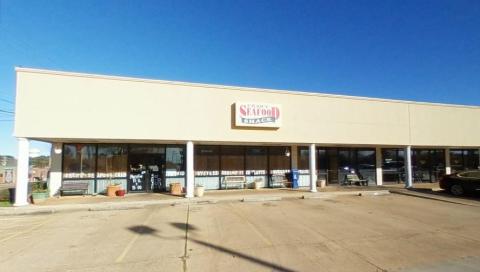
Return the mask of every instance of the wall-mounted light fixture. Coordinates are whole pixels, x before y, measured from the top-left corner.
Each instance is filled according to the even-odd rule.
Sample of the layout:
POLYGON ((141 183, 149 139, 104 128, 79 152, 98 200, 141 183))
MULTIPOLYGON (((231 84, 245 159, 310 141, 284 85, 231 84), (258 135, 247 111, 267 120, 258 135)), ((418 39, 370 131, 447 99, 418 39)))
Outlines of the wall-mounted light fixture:
POLYGON ((54 153, 57 154, 61 154, 62 152, 62 143, 54 143, 53 145, 54 153))

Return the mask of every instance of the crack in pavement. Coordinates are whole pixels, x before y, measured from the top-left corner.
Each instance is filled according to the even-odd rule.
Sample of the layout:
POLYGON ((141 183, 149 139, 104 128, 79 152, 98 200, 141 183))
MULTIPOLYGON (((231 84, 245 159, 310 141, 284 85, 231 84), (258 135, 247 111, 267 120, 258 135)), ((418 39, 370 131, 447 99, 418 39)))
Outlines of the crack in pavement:
POLYGON ((184 253, 182 257, 181 256, 183 272, 186 272, 187 270, 187 260, 189 256, 188 255, 188 237, 189 223, 190 205, 189 203, 187 206, 187 211, 185 227, 185 234, 184 253))

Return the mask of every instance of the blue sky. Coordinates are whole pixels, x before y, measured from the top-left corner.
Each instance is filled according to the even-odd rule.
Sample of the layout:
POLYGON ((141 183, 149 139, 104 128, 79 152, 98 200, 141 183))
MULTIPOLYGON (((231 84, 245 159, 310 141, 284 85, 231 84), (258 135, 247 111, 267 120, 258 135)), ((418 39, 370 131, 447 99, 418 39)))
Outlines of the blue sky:
MULTIPOLYGON (((14 101, 15 87, 14 66, 197 82, 310 91, 387 98, 474 105, 480 105, 480 1, 453 0, 377 1, 279 1, 260 1, 256 0, 236 1, 108 1, 0 0, 0 110, 14 110, 13 105, 3 100, 14 101)), ((16 154, 16 142, 12 135, 14 122, 0 121, 0 154, 16 154)), ((48 152, 48 145, 33 143, 44 152, 48 152)), ((0 120, 10 120, 9 114, 0 114, 0 120)))

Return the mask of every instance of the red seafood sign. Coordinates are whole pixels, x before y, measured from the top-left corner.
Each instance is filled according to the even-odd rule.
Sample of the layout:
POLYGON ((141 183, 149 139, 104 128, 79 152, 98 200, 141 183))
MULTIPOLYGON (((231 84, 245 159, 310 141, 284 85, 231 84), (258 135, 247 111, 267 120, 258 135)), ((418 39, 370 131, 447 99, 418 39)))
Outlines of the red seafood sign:
POLYGON ((250 103, 236 102, 235 105, 235 125, 241 127, 264 127, 277 128, 281 126, 282 111, 280 105, 273 104, 257 103, 250 103))

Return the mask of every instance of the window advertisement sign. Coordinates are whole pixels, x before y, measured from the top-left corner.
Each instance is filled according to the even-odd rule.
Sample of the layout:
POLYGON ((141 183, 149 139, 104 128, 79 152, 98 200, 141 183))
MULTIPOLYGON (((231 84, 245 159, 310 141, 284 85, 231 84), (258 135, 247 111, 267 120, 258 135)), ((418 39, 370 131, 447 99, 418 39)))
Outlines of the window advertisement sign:
POLYGON ((4 178, 5 176, 5 183, 13 183, 14 176, 13 169, 5 169, 4 178))
POLYGON ((281 127, 282 121, 282 113, 281 105, 275 104, 260 103, 256 103, 236 102, 235 105, 235 125, 238 127, 258 127, 273 128, 277 128, 281 127))

